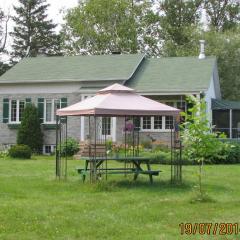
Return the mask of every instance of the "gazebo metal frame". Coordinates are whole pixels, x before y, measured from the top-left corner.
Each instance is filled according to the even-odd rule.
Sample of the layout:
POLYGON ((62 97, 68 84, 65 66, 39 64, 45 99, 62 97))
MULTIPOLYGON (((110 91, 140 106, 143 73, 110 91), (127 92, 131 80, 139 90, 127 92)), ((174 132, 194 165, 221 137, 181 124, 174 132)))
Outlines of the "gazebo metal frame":
MULTIPOLYGON (((119 84, 114 84, 99 91, 96 96, 62 109, 57 110, 56 123, 56 175, 58 178, 67 177, 67 156, 66 147, 62 150, 62 144, 67 145, 68 116, 83 116, 88 117, 88 160, 86 160, 86 165, 90 164, 90 170, 89 168, 91 182, 95 182, 102 174, 108 175, 107 160, 114 159, 113 157, 109 157, 107 153, 107 135, 106 126, 100 122, 103 117, 111 117, 124 118, 124 136, 122 140, 124 147, 124 164, 123 173, 127 174, 127 164, 130 159, 136 168, 132 170, 139 170, 143 174, 149 174, 150 181, 152 182, 152 177, 155 172, 151 170, 149 160, 147 164, 147 171, 144 171, 140 166, 142 160, 146 162, 147 159, 140 158, 139 154, 140 120, 141 117, 161 116, 164 115, 173 117, 173 123, 171 131, 171 182, 182 181, 182 162, 181 158, 182 154, 182 148, 178 132, 178 123, 176 120, 179 115, 179 110, 175 108, 168 106, 136 94, 133 89, 128 88, 119 84), (131 135, 129 143, 131 150, 130 152, 127 148, 127 132, 126 125, 127 119, 132 119, 133 127, 128 136, 128 139, 131 135), (104 147, 103 151, 98 152, 99 144, 104 147), (106 165, 104 169, 103 165, 104 161, 106 165)), ((139 173, 133 171, 134 175, 134 179, 136 179, 139 173)), ((85 169, 86 171, 88 166, 87 165, 85 169)))
MULTIPOLYGON (((107 116, 100 116, 92 115, 94 116, 88 116, 88 139, 87 139, 89 147, 90 168, 90 181, 95 183, 104 172, 106 179, 108 178, 108 161, 117 157, 107 155, 107 143, 108 139, 106 134, 102 134, 102 127, 100 123, 99 118, 106 117, 107 116), (101 154, 97 153, 99 143, 105 146, 105 151, 101 154), (105 159, 105 166, 103 164, 97 165, 97 160, 99 157, 105 159)), ((63 145, 67 146, 68 126, 68 117, 57 116, 56 119, 56 177, 60 179, 64 178, 65 179, 67 178, 68 170, 68 159, 66 150, 66 146, 63 150, 63 145)), ((124 116, 125 130, 123 134, 124 156, 126 160, 123 167, 122 171, 127 173, 127 169, 129 169, 131 163, 128 162, 127 159, 133 157, 139 157, 140 130, 140 126, 134 126, 131 132, 126 131, 126 125, 127 119, 132 119, 133 122, 138 119, 139 121, 142 116, 124 116), (130 151, 128 145, 132 146, 130 151)), ((176 125, 176 119, 174 119, 173 127, 171 130, 171 140, 170 144, 171 152, 171 183, 182 183, 182 147, 177 130, 176 125)), ((118 116, 108 116, 107 117, 116 117, 118 116)))

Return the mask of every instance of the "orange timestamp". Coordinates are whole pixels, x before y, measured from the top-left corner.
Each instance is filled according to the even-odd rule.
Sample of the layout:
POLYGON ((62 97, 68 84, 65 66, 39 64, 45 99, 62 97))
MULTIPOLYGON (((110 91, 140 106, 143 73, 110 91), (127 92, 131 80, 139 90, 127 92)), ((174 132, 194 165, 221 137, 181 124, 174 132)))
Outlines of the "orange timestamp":
POLYGON ((240 234, 239 224, 237 223, 180 223, 179 226, 181 235, 185 235, 183 234, 190 235, 194 235, 198 234, 203 235, 236 235, 240 234))

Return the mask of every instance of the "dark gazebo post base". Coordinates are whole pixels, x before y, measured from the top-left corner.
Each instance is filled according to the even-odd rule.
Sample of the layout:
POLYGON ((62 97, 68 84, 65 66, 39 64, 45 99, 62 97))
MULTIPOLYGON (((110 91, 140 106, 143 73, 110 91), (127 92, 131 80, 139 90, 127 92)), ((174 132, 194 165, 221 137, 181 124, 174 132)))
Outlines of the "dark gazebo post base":
POLYGON ((175 118, 173 126, 174 126, 171 130, 171 183, 181 183, 182 181, 182 146, 180 136, 180 130, 179 128, 180 120, 179 120, 175 118))
POLYGON ((68 162, 67 155, 67 115, 66 117, 62 117, 56 116, 56 160, 56 177, 60 179, 63 177, 66 179, 67 177, 67 160, 68 162), (65 145, 64 152, 63 151, 62 147, 63 148, 62 144, 64 144, 65 145))

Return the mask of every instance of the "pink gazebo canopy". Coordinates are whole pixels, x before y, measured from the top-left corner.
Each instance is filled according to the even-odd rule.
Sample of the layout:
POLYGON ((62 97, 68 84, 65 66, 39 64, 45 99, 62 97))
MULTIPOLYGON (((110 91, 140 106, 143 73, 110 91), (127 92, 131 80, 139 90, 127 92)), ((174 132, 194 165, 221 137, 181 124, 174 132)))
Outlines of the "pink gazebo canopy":
POLYGON ((138 94, 132 89, 119 84, 114 84, 97 92, 97 94, 93 97, 89 98, 77 103, 61 109, 58 109, 56 114, 60 116, 87 116, 91 115, 106 116, 154 116, 158 115, 175 116, 179 115, 180 110, 158 102, 142 96, 138 94))

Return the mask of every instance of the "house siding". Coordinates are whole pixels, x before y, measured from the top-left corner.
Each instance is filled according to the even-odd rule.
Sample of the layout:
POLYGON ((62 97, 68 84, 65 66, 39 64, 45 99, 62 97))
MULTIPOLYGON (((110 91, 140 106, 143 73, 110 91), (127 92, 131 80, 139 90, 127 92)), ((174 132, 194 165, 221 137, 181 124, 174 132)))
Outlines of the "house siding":
MULTIPOLYGON (((16 143, 17 129, 12 129, 10 128, 8 123, 3 123, 3 99, 6 98, 10 100, 13 99, 22 99, 31 98, 31 102, 37 106, 39 96, 41 98, 56 99, 67 98, 68 104, 69 105, 78 102, 80 98, 80 94, 73 94, 75 93, 67 94, 44 94, 40 93, 42 94, 18 94, 12 95, 8 94, 4 95, 0 95, 0 111, 1 115, 0 120, 0 144, 12 145, 16 143)), ((73 118, 69 118, 68 131, 68 136, 75 138, 79 140, 80 138, 80 118, 72 117, 73 118)), ((44 128, 44 124, 42 124, 44 139, 44 144, 47 145, 54 145, 56 141, 55 134, 56 136, 55 130, 45 130, 44 128)))

